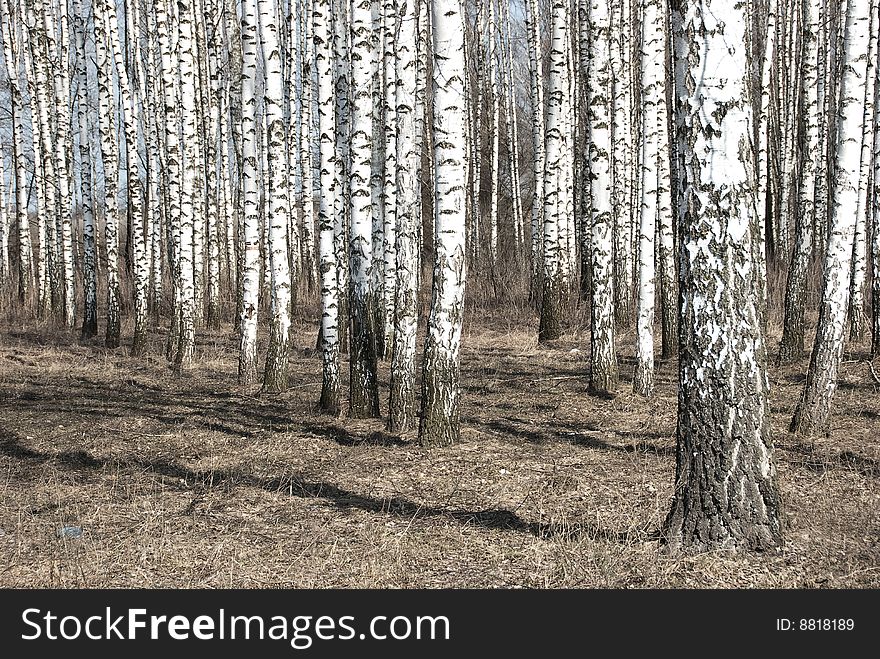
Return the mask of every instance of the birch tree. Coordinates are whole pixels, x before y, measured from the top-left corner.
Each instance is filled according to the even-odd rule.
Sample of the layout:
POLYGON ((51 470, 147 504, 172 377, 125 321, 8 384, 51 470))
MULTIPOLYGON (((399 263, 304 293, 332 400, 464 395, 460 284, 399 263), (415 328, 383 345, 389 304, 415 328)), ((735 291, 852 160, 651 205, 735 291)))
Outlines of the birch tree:
POLYGON ((339 354, 339 303, 340 295, 337 268, 335 205, 337 189, 336 150, 336 120, 333 94, 335 87, 334 51, 331 6, 330 0, 315 0, 313 8, 314 45, 317 82, 319 154, 319 271, 321 279, 321 318, 320 345, 322 356, 322 387, 320 406, 325 412, 336 413, 340 410, 339 354))
POLYGON ((28 298, 33 278, 33 266, 31 234, 28 212, 25 160, 23 151, 24 137, 24 108, 20 83, 20 56, 18 35, 21 18, 14 13, 9 0, 0 0, 0 29, 2 29, 3 51, 10 91, 12 174, 15 192, 15 211, 18 235, 19 250, 18 257, 18 298, 20 303, 25 303, 28 298))
POLYGON ((606 0, 592 0, 588 11, 589 69, 580 73, 586 77, 588 114, 587 135, 589 160, 586 165, 590 176, 590 199, 591 303, 591 365, 590 388, 599 393, 613 394, 617 388, 618 368, 615 346, 613 234, 612 199, 612 147, 610 117, 612 99, 610 95, 612 88, 610 54, 610 8, 606 0))
POLYGON ((243 3, 241 22, 242 64, 242 109, 241 122, 242 152, 243 208, 242 236, 243 246, 241 281, 242 304, 240 322, 240 347, 238 371, 239 384, 250 385, 256 380, 257 341, 257 325, 259 301, 260 271, 260 201, 257 142, 257 112, 256 85, 258 50, 258 0, 247 0, 243 3))
POLYGON ((757 276, 753 232, 757 225, 750 202, 755 183, 751 174, 751 107, 748 96, 747 5, 733 0, 681 0, 674 15, 675 33, 677 121, 685 204, 679 209, 680 242, 681 338, 675 495, 663 528, 664 539, 671 550, 768 549, 781 544, 780 503, 775 478, 773 447, 769 432, 768 384, 762 320, 753 294, 757 276))
POLYGON ((92 188, 92 161, 89 124, 90 109, 88 95, 87 52, 85 46, 85 23, 82 0, 75 0, 74 28, 76 41, 77 91, 77 124, 79 135, 80 175, 80 185, 82 201, 83 225, 83 267, 84 295, 83 320, 81 333, 82 339, 89 339, 98 333, 97 304, 97 265, 96 232, 92 188))
POLYGON ((118 194, 119 188, 119 158, 118 145, 115 138, 113 80, 107 30, 104 18, 104 2, 98 1, 93 4, 98 92, 98 107, 100 147, 104 176, 104 241, 107 263, 107 318, 105 345, 109 348, 116 348, 120 346, 121 332, 118 229, 119 223, 118 194))
POLYGON ((417 0, 398 0, 400 26, 396 36, 395 77, 396 81, 397 156, 396 160, 397 220, 394 323, 391 369, 391 387, 389 407, 389 430, 393 432, 405 432, 414 426, 416 415, 415 396, 418 296, 418 225, 421 220, 421 197, 418 178, 421 168, 421 149, 420 136, 416 128, 416 79, 418 45, 418 17, 417 0))
POLYGON ((858 202, 861 148, 864 124, 864 108, 869 32, 870 0, 849 0, 846 9, 844 49, 845 68, 840 85, 840 108, 838 117, 835 163, 836 177, 833 184, 830 226, 825 259, 823 284, 817 329, 805 385, 790 426, 790 431, 806 436, 829 431, 831 401, 836 388, 847 316, 854 236, 858 202))
POLYGON ((547 120, 546 125, 544 190, 543 269, 542 300, 539 333, 539 341, 555 340, 561 336, 564 292, 563 247, 561 243, 560 225, 565 222, 564 170, 566 166, 566 127, 564 101, 569 87, 569 74, 566 57, 568 34, 568 3, 564 0, 551 0, 551 38, 547 120))
POLYGON ((266 80, 264 99, 267 124, 267 133, 264 147, 268 152, 268 215, 266 219, 269 229, 272 296, 269 345, 263 384, 264 390, 278 392, 287 388, 288 347, 290 324, 289 310, 292 286, 288 247, 288 171, 286 158, 283 105, 283 75, 277 23, 278 8, 274 0, 259 0, 260 28, 266 80))
POLYGON ((813 249, 813 228, 816 223, 816 210, 815 195, 817 191, 815 159, 812 154, 820 153, 818 78, 821 58, 825 58, 818 48, 821 4, 815 0, 806 0, 803 33, 803 57, 801 63, 803 86, 803 116, 805 139, 805 154, 811 154, 802 158, 798 180, 798 212, 795 227, 794 247, 788 271, 784 305, 783 331, 777 359, 778 364, 789 364, 800 358, 804 349, 804 310, 809 262, 813 249))
POLYGON ((531 251, 532 265, 533 290, 537 290, 542 256, 542 238, 543 234, 545 143, 543 58, 540 35, 540 17, 537 0, 526 0, 526 15, 529 53, 530 84, 532 107, 532 134, 534 157, 533 173, 534 179, 534 188, 531 213, 532 245, 531 251))
POLYGON ((379 416, 378 386, 376 372, 376 339, 373 321, 376 302, 370 284, 373 262, 372 237, 372 220, 373 214, 371 184, 373 131, 372 110, 372 80, 376 50, 372 38, 373 26, 370 0, 353 0, 351 10, 351 81, 352 85, 351 130, 351 169, 349 176, 351 202, 349 246, 351 280, 349 302, 351 325, 350 350, 350 415, 359 419, 379 416))
POLYGON ((432 5, 433 49, 433 80, 434 244, 434 262, 432 296, 425 347, 422 407, 419 437, 422 445, 439 446, 451 445, 459 439, 460 358, 459 353, 464 306, 467 166, 465 148, 466 129, 464 44, 463 39, 464 28, 459 0, 435 0, 432 5))

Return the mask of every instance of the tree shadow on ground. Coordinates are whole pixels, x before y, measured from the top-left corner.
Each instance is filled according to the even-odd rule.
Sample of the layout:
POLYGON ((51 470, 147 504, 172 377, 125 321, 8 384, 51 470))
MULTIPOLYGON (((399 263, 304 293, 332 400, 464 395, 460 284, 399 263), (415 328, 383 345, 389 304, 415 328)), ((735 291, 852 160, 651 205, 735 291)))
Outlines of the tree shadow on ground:
POLYGON ((867 478, 872 478, 880 476, 880 460, 861 455, 848 450, 831 453, 823 453, 817 450, 812 446, 799 442, 792 443, 777 444, 777 448, 804 456, 804 459, 787 460, 791 465, 805 468, 816 473, 824 473, 831 469, 841 469, 854 471, 867 478))
POLYGON ((0 455, 31 464, 50 463, 62 469, 80 472, 107 468, 129 470, 168 478, 167 487, 180 491, 190 492, 196 490, 202 493, 218 489, 229 492, 243 486, 305 499, 318 499, 339 510, 353 509, 405 519, 411 522, 416 519, 441 518, 484 529, 529 534, 542 539, 589 540, 601 539, 623 544, 633 544, 658 540, 660 531, 650 531, 646 528, 618 531, 601 528, 593 522, 555 523, 527 521, 513 511, 502 509, 465 510, 427 505, 398 496, 380 498, 354 492, 329 482, 312 480, 301 474, 292 474, 274 477, 261 477, 248 472, 244 465, 222 470, 193 470, 168 459, 98 458, 83 451, 56 453, 38 451, 23 445, 20 436, 0 428, 0 455))

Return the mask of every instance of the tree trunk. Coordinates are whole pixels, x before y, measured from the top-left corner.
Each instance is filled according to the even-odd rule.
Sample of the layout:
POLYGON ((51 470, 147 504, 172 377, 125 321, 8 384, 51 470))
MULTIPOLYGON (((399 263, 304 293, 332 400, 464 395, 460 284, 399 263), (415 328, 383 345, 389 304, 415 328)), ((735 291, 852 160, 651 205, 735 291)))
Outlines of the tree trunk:
POLYGON ((801 435, 810 436, 817 432, 830 433, 831 401, 837 385, 837 377, 844 345, 843 341, 847 315, 853 246, 858 202, 860 159, 864 119, 863 105, 866 79, 869 26, 869 0, 849 0, 846 15, 844 48, 845 68, 840 87, 840 107, 838 119, 835 165, 837 175, 834 181, 831 224, 826 253, 822 296, 817 331, 803 393, 792 420, 790 430, 801 435))
POLYGON ((320 338, 320 345, 322 356, 322 389, 320 403, 321 409, 335 415, 340 409, 339 344, 339 303, 340 295, 335 244, 335 203, 337 194, 335 105, 333 96, 335 87, 335 70, 331 7, 330 0, 315 0, 313 7, 315 58, 317 81, 320 192, 319 199, 319 250, 322 312, 320 338))
POLYGON ((681 317, 676 478, 674 501, 663 527, 663 539, 671 550, 768 549, 782 544, 780 509, 770 435, 765 347, 760 312, 754 296, 756 277, 755 242, 750 238, 757 227, 750 200, 754 192, 750 141, 752 113, 748 97, 748 65, 746 56, 747 6, 730 0, 683 0, 675 16, 676 88, 679 116, 677 122, 683 172, 685 205, 680 209, 681 317))
POLYGON ((459 0, 434 0, 432 17, 434 56, 433 61, 433 115, 435 190, 434 201, 434 269, 432 299, 425 348, 422 409, 419 437, 422 446, 447 446, 459 441, 460 360, 459 353, 464 306, 465 266, 466 191, 467 169, 465 146, 466 109, 464 105, 465 65, 463 54, 463 24, 459 0))
POLYGON ((389 407, 389 431, 405 433, 414 426, 416 412, 415 393, 418 305, 418 244, 417 225, 421 218, 421 197, 417 176, 420 169, 421 155, 420 136, 416 130, 414 102, 416 98, 417 37, 418 19, 416 0, 399 0, 400 26, 396 40, 396 79, 397 157, 396 186, 398 193, 395 288, 394 334, 391 367, 391 387, 389 407))

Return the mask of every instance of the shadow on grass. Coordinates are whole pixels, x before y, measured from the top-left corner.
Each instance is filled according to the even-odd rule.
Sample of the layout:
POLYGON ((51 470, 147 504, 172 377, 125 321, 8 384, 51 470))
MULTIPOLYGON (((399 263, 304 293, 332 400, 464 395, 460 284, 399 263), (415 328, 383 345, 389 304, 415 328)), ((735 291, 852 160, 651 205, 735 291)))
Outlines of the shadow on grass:
POLYGON ((798 442, 777 445, 777 448, 802 455, 805 459, 797 460, 788 460, 791 465, 805 468, 817 473, 824 473, 830 469, 841 469, 855 471, 864 477, 871 478, 880 476, 880 460, 860 455, 851 451, 847 450, 829 454, 824 454, 815 450, 812 446, 798 442))
POLYGON ((582 522, 559 524, 526 521, 515 512, 503 509, 461 510, 427 505, 397 496, 379 498, 350 491, 330 482, 311 480, 300 474, 263 478, 247 472, 242 466, 224 470, 194 470, 167 459, 129 459, 99 458, 82 451, 55 453, 37 451, 22 444, 20 436, 0 428, 0 454, 31 464, 50 463, 60 468, 75 471, 97 470, 105 468, 126 469, 168 478, 167 487, 181 491, 221 489, 227 493, 240 487, 257 488, 269 492, 304 498, 320 499, 338 510, 354 509, 408 520, 442 518, 482 529, 526 533, 542 539, 589 540, 601 539, 624 544, 632 544, 659 540, 659 532, 651 532, 646 529, 615 531, 602 528, 591 522, 582 522))

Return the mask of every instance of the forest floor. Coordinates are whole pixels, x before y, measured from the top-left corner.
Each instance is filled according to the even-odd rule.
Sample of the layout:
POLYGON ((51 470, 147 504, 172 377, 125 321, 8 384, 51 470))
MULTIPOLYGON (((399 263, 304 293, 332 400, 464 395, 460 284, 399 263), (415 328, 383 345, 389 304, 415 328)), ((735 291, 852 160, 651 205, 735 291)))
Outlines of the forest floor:
MULTIPOLYGON (((164 330, 154 332, 151 354, 142 360, 103 347, 100 338, 83 345, 70 333, 29 322, 0 326, 0 586, 7 587, 781 587, 880 587, 880 389, 872 380, 863 348, 846 355, 835 400, 832 437, 806 441, 785 432, 804 379, 809 355, 792 368, 771 370, 773 435, 785 515, 786 545, 764 556, 717 553, 671 558, 662 553, 658 532, 669 506, 675 469, 676 362, 658 362, 656 394, 648 400, 630 393, 633 335, 621 335, 621 393, 609 400, 587 394, 588 334, 575 332, 550 347, 538 347, 532 315, 503 309, 469 313, 463 345, 462 441, 452 448, 424 450, 409 436, 388 435, 383 420, 359 421, 320 415, 313 408, 320 392, 320 357, 314 351, 316 324, 297 320, 288 393, 269 395, 236 387, 237 344, 229 332, 199 332, 197 365, 183 377, 173 378, 162 354, 164 330)), ((380 366, 382 407, 387 410, 389 365, 380 366)))

